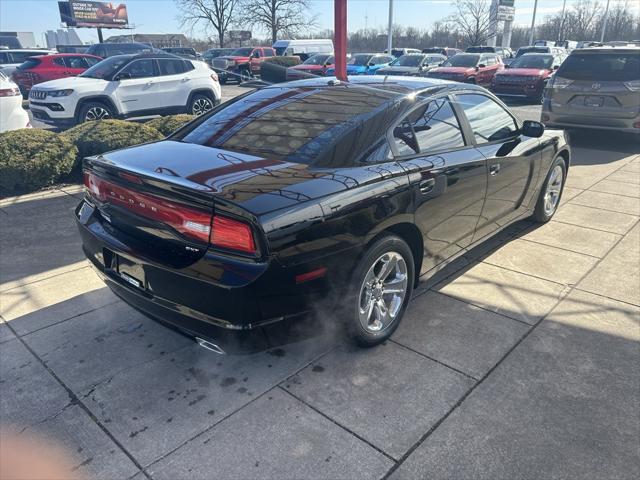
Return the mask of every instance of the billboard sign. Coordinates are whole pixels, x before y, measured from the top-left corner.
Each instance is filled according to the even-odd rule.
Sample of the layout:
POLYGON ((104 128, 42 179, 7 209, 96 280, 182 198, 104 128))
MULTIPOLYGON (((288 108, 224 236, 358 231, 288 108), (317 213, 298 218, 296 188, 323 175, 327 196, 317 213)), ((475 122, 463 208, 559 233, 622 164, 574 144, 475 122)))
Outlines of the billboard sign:
POLYGON ((59 2, 59 8, 62 22, 66 23, 70 27, 91 27, 114 28, 126 28, 128 25, 128 17, 127 8, 124 3, 116 4, 118 3, 91 1, 70 0, 67 2, 59 2))
POLYGON ((249 40, 252 38, 252 32, 250 31, 238 30, 231 30, 230 29, 229 34, 230 39, 234 40, 238 40, 242 41, 249 40))

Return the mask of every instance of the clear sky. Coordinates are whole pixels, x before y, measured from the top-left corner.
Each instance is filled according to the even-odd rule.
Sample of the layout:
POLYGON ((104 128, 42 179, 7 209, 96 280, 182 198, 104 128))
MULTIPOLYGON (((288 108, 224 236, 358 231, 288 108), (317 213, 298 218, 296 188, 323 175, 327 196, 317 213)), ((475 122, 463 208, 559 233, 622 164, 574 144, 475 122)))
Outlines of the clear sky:
MULTIPOLYGON (((37 42, 43 42, 42 35, 45 30, 61 28, 56 0, 0 0, 0 31, 31 31, 35 33, 37 42)), ((136 27, 126 33, 192 33, 181 28, 174 0, 114 0, 113 3, 123 2, 127 4, 130 23, 136 27)), ((454 12, 450 0, 394 0, 394 23, 423 29, 430 28, 434 22, 454 12)), ((350 31, 367 27, 372 28, 377 27, 384 28, 387 22, 388 8, 388 0, 348 0, 348 26, 350 31)), ((319 29, 333 28, 333 0, 311 0, 312 13, 318 14, 319 29)), ((516 0, 516 24, 530 25, 534 0, 516 0)), ((539 0, 537 19, 541 20, 547 15, 560 11, 562 7, 562 0, 539 0)), ((84 41, 97 41, 97 35, 94 29, 78 29, 78 33, 84 41)), ((193 31, 193 37, 205 37, 201 31, 193 31)), ((255 36, 265 36, 264 32, 253 31, 255 36)), ((567 8, 578 0, 567 0, 567 8)), ((110 31, 106 31, 104 36, 109 36, 110 31)), ((613 3, 622 0, 612 0, 613 3)), ((112 31, 117 34, 117 30, 112 31)))

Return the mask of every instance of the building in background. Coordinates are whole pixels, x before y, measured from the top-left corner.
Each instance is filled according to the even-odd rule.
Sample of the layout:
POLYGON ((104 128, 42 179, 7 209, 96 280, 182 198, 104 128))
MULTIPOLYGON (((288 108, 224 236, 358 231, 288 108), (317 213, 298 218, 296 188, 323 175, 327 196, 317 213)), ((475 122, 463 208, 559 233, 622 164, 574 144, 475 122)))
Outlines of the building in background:
POLYGON ((46 46, 49 48, 55 48, 59 45, 80 45, 83 43, 74 29, 58 29, 57 31, 49 30, 45 33, 46 46))
POLYGON ((36 44, 35 36, 33 32, 14 32, 6 31, 4 32, 0 32, 0 36, 14 37, 17 38, 23 48, 34 48, 38 47, 37 42, 36 44))
POLYGON ((186 36, 182 34, 131 34, 129 35, 119 35, 111 36, 105 40, 106 42, 113 43, 125 43, 136 42, 149 44, 156 48, 175 47, 188 46, 189 42, 186 36))

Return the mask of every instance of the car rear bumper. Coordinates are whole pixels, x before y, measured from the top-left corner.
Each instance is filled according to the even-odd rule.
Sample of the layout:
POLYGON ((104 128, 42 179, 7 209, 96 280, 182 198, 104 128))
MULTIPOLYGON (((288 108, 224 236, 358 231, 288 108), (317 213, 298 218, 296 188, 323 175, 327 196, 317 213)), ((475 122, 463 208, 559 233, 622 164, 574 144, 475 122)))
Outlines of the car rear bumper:
POLYGON ((83 200, 76 210, 76 218, 85 255, 107 285, 124 301, 153 319, 172 326, 191 335, 205 339, 219 345, 227 352, 256 351, 273 346, 274 333, 286 330, 313 311, 312 305, 325 296, 327 289, 323 278, 303 285, 290 281, 296 274, 274 262, 246 265, 210 251, 200 260, 186 268, 174 268, 158 264, 128 246, 125 237, 100 217, 94 207, 83 200), (129 283, 118 267, 123 261, 132 262, 144 272, 144 286, 139 287, 129 283))
POLYGON ((547 126, 553 128, 585 128, 605 130, 613 130, 626 133, 640 134, 640 128, 633 126, 640 124, 640 116, 633 118, 623 118, 602 116, 582 115, 567 115, 554 112, 550 112, 548 108, 543 108, 541 116, 541 121, 547 126))

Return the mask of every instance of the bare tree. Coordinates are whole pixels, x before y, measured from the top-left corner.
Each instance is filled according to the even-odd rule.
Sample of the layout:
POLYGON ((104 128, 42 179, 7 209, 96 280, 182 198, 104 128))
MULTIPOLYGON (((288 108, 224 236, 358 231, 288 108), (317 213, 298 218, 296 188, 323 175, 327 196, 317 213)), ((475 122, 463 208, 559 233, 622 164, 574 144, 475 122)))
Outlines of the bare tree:
POLYGON ((259 26, 270 32, 272 43, 275 42, 279 35, 294 36, 302 32, 308 33, 308 30, 316 26, 316 17, 308 14, 311 9, 309 0, 242 0, 246 22, 254 26, 259 26))
POLYGON ((489 37, 491 24, 490 17, 490 0, 453 0, 453 5, 456 9, 456 13, 447 18, 447 22, 456 29, 468 45, 480 45, 485 43, 489 37))
POLYGON ((217 34, 220 47, 224 47, 225 36, 232 25, 236 23, 237 19, 237 10, 242 0, 175 0, 180 13, 180 17, 182 26, 188 25, 193 28, 199 25, 203 26, 206 31, 213 29, 217 34))

